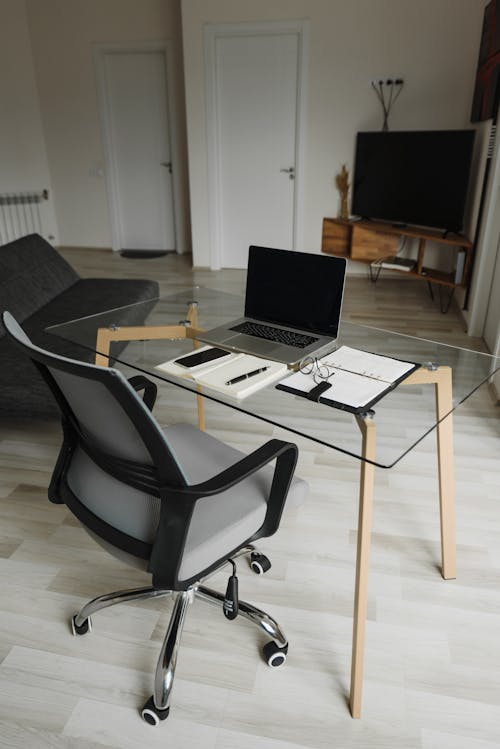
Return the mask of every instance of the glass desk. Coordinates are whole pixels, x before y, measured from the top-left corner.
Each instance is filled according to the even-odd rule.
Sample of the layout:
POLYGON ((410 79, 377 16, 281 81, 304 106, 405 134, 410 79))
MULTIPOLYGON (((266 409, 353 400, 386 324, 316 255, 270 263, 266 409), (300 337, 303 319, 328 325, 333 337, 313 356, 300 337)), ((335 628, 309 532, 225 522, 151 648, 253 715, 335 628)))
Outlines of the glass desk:
POLYGON ((344 345, 421 364, 405 381, 386 395, 367 413, 356 415, 277 390, 273 384, 241 401, 204 388, 190 380, 165 373, 155 368, 159 364, 190 351, 201 345, 196 339, 197 333, 243 315, 244 300, 240 297, 205 288, 193 287, 168 296, 113 310, 50 327, 47 331, 80 346, 83 359, 89 360, 89 351, 98 365, 127 366, 173 386, 192 392, 197 402, 199 427, 204 430, 204 399, 208 399, 360 460, 360 479, 350 699, 352 717, 360 717, 362 686, 374 473, 375 467, 390 469, 432 431, 436 431, 441 533, 442 575, 446 580, 456 577, 452 412, 500 368, 500 358, 481 353, 362 325, 342 322, 337 345, 344 345))

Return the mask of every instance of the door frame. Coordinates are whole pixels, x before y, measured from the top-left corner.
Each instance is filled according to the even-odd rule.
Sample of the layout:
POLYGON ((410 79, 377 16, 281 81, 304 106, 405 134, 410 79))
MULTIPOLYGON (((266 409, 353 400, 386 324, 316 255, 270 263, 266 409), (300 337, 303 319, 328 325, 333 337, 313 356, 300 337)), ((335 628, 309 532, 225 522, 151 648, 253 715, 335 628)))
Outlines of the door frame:
POLYGON ((303 241, 305 167, 305 130, 307 105, 306 76, 308 57, 308 21, 278 21, 274 22, 223 24, 207 24, 204 29, 205 93, 205 104, 208 180, 207 186, 209 219, 209 248, 210 266, 212 270, 219 270, 221 266, 221 243, 222 231, 220 151, 217 104, 218 98, 218 85, 216 61, 216 46, 219 39, 224 37, 287 34, 296 33, 298 37, 297 113, 296 118, 295 162, 294 219, 292 248, 302 247, 303 241))
MULTIPOLYGON (((484 220, 479 241, 481 252, 478 258, 477 269, 472 284, 474 294, 468 327, 468 334, 472 336, 483 337, 489 308, 489 302, 494 291, 495 271, 496 265, 500 260, 500 140, 496 127, 493 132, 494 142, 490 175, 486 195, 484 220)), ((489 380, 490 387, 495 399, 500 403, 500 373, 496 372, 489 380)), ((495 356, 500 356, 500 319, 499 321, 494 349, 490 353, 495 356)), ((494 126, 490 122, 490 131, 488 135, 491 139, 491 131, 494 126)))
MULTIPOLYGON (((493 279, 493 273, 497 254, 498 240, 500 236, 500 209, 498 205, 500 189, 500 140, 495 133, 491 166, 485 201, 485 209, 480 238, 478 243, 481 249, 480 254, 477 259, 477 267, 472 281, 473 301, 469 317, 468 335, 482 337, 488 310, 488 305, 493 279)), ((490 122, 490 131, 492 127, 490 122)))
POLYGON ((118 178, 116 161, 114 155, 110 112, 105 79, 104 55, 108 54, 152 52, 163 52, 165 61, 167 90, 166 94, 172 168, 172 180, 173 212, 177 254, 183 254, 186 250, 186 239, 184 221, 184 196, 181 176, 182 170, 179 133, 177 125, 178 117, 175 92, 176 88, 172 42, 168 39, 159 41, 103 43, 93 44, 93 56, 100 118, 105 171, 105 182, 113 251, 121 250, 119 240, 120 236, 118 214, 118 178))

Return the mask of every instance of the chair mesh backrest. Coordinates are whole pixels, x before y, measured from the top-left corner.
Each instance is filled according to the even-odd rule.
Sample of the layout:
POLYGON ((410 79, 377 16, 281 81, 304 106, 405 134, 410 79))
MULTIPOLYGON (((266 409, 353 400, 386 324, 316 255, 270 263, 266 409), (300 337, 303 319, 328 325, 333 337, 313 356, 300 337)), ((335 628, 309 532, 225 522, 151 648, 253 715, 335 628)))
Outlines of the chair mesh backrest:
MULTIPOLYGON (((151 543, 154 538, 159 519, 160 505, 157 497, 130 487, 99 468, 82 449, 77 449, 67 470, 66 479, 68 486, 81 503, 96 516, 115 528, 139 540, 151 543)), ((152 457, 136 427, 121 404, 114 397, 103 383, 49 367, 50 371, 82 429, 95 446, 117 457, 152 465, 152 457)), ((165 449, 165 461, 170 458, 165 449)), ((134 399, 136 393, 130 393, 134 399)))
POLYGON ((111 394, 106 385, 100 382, 56 369, 52 367, 47 367, 64 396, 78 422, 87 435, 92 438, 99 447, 115 456, 137 461, 152 464, 152 457, 137 429, 123 407, 111 394))
MULTIPOLYGON (((120 371, 95 366, 61 357, 34 346, 12 317, 5 313, 4 322, 7 330, 25 350, 28 356, 43 370, 47 372, 62 403, 63 412, 69 411, 88 441, 95 447, 114 457, 143 464, 159 466, 162 481, 172 485, 185 485, 185 477, 156 420, 120 371)), ((159 517, 159 498, 129 486, 103 470, 80 446, 73 455, 65 477, 66 482, 79 501, 98 517, 119 530, 139 540, 151 543, 154 537, 159 517)))

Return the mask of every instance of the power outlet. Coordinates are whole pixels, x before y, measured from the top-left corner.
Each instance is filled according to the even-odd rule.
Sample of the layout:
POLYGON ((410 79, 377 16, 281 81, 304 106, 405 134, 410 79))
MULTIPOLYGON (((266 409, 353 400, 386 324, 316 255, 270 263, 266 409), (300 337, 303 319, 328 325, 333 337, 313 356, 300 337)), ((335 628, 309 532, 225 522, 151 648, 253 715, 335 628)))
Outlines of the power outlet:
POLYGON ((402 86, 404 83, 404 79, 401 77, 390 77, 386 78, 377 78, 370 81, 371 85, 378 88, 382 86, 395 86, 393 85, 402 86))

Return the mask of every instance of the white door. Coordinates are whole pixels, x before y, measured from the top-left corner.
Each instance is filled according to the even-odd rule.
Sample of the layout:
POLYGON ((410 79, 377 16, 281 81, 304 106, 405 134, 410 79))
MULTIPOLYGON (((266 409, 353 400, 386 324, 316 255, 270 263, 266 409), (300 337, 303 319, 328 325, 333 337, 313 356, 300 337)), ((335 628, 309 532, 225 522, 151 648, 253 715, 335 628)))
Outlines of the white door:
POLYGON ((150 250, 176 250, 172 176, 172 168, 167 97, 166 59, 163 51, 142 51, 138 52, 111 52, 104 54, 104 80, 109 158, 111 169, 115 234, 119 249, 150 250))
POLYGON ((218 224, 214 236, 220 267, 247 268, 248 246, 254 244, 285 249, 295 249, 295 203, 298 173, 296 168, 300 47, 300 33, 296 31, 268 33, 245 33, 222 32, 215 37, 213 52, 212 118, 215 123, 213 165, 217 177, 214 184, 216 193, 211 220, 218 224))

